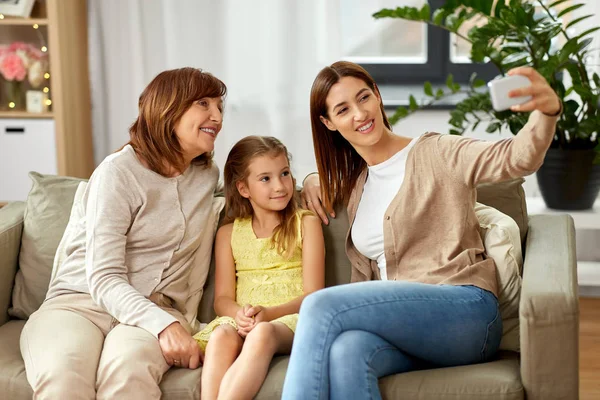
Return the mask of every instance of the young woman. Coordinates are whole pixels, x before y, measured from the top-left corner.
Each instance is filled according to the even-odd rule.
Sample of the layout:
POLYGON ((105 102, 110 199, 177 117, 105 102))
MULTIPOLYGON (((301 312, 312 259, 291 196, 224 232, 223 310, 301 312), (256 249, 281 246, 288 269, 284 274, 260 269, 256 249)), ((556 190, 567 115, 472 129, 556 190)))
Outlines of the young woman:
POLYGON ((354 63, 338 62, 318 73, 313 85, 310 100, 313 139, 319 175, 305 179, 304 203, 324 217, 323 206, 328 210, 339 204, 347 207, 350 224, 346 249, 352 265, 352 281, 360 283, 327 288, 307 297, 303 303, 283 392, 283 399, 379 399, 378 377, 432 366, 452 366, 486 361, 496 353, 502 334, 502 323, 498 308, 495 268, 492 259, 485 259, 474 208, 477 183, 502 181, 531 174, 538 169, 553 138, 561 104, 556 94, 541 75, 529 67, 516 68, 508 73, 525 75, 531 82, 530 86, 511 91, 511 96, 532 95, 531 102, 511 108, 516 112, 532 112, 526 125, 514 138, 493 143, 456 136, 427 133, 415 139, 394 134, 384 112, 380 94, 374 81, 364 69, 354 63))

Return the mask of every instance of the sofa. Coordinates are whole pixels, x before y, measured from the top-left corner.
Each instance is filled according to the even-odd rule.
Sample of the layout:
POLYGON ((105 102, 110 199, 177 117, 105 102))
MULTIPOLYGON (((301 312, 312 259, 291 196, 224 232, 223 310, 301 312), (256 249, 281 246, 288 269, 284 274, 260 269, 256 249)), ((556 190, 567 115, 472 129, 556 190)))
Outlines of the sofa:
MULTIPOLYGON (((575 251, 575 233, 572 219, 567 215, 545 215, 527 216, 522 179, 497 185, 478 186, 478 201, 495 208, 514 219, 519 227, 524 259, 517 319, 518 343, 520 351, 500 351, 493 361, 475 365, 417 371, 385 377, 379 381, 384 399, 527 399, 531 400, 578 399, 578 302, 575 251)), ((23 263, 35 261, 38 268, 46 268, 41 253, 52 256, 67 224, 74 194, 79 180, 73 178, 45 177, 38 174, 34 180, 34 186, 26 202, 12 202, 0 209, 0 399, 18 400, 32 397, 19 347, 19 336, 25 322, 13 303, 18 286, 27 278, 23 263)), ((338 215, 324 230, 326 245, 326 285, 349 283, 350 265, 345 255, 344 246, 348 223, 345 212, 338 209, 338 215)), ((162 378, 161 387, 164 399, 200 399, 200 370, 173 368, 162 378)), ((276 356, 257 399, 280 399, 288 356, 276 356)), ((212 305, 214 293, 214 265, 211 265, 198 310, 198 320, 208 322, 214 315, 212 305)), ((41 302, 45 295, 46 281, 29 287, 30 297, 41 302)), ((35 274, 42 275, 51 273, 42 269, 35 274)))

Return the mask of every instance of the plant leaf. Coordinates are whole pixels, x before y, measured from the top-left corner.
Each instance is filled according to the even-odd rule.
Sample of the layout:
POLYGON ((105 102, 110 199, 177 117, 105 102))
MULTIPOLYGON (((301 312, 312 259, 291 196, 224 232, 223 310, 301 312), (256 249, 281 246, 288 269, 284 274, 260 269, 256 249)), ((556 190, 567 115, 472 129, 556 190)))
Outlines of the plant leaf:
POLYGON ((447 77, 446 82, 445 82, 447 87, 452 90, 454 82, 453 79, 453 75, 451 74, 450 73, 447 77))
POLYGON ((414 111, 418 109, 419 107, 415 98, 412 94, 409 97, 409 107, 411 111, 414 111))
POLYGON ((427 80, 424 84, 424 92, 427 96, 434 97, 433 90, 431 83, 428 81, 427 80))
POLYGON ((591 14, 576 19, 570 22, 565 26, 565 30, 566 30, 580 22, 590 17, 593 17, 593 15, 591 14))
POLYGON ((473 88, 478 88, 486 85, 486 82, 482 79, 476 79, 473 83, 473 88))
POLYGON ((442 25, 444 20, 446 16, 447 15, 445 10, 442 8, 441 8, 434 11, 432 19, 434 24, 437 25, 442 25))
POLYGON ((429 20, 431 15, 431 11, 430 7, 428 3, 425 3, 421 9, 420 11, 420 15, 421 19, 425 20, 429 20))
POLYGON ((395 125, 398 121, 404 118, 409 114, 408 110, 404 107, 400 106, 396 110, 394 114, 389 118, 389 121, 391 125, 395 125))
POLYGON ((583 37, 588 35, 600 29, 600 27, 597 26, 597 27, 592 28, 584 32, 577 36, 579 38, 583 38, 583 37))
POLYGON ((493 122, 488 125, 485 132, 492 133, 501 129, 501 124, 498 122, 493 122))
POLYGON ((570 1, 571 0, 558 0, 548 6, 548 8, 552 8, 565 2, 570 1))
POLYGON ((595 83, 597 88, 600 88, 600 76, 596 73, 594 73, 593 76, 593 80, 595 83))
POLYGON ((571 12, 584 6, 584 4, 578 4, 568 7, 560 12, 558 14, 556 18, 559 18, 571 12))

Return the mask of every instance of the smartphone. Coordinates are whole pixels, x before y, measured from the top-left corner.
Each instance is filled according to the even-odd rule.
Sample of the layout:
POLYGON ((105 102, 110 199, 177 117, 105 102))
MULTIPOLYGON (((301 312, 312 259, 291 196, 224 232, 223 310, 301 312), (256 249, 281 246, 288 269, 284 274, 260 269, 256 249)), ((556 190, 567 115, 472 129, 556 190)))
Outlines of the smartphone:
POLYGON ((521 75, 513 75, 492 80, 488 84, 493 107, 495 111, 501 111, 509 109, 511 106, 525 103, 531 100, 533 96, 523 96, 510 98, 508 94, 511 90, 526 87, 531 85, 531 81, 526 77, 521 75))

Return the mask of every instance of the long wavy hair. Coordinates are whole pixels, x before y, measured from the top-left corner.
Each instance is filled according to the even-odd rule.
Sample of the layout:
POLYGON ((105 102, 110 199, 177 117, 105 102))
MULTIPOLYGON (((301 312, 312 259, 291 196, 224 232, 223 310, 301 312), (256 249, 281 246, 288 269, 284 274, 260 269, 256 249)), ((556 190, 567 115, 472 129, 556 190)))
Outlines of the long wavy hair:
MULTIPOLYGON (((130 140, 127 144, 131 145, 137 154, 149 164, 150 170, 167 177, 170 165, 182 174, 186 167, 181 146, 175 132, 175 125, 194 102, 202 98, 223 98, 227 91, 225 84, 220 80, 209 73, 195 68, 188 67, 161 72, 151 81, 139 97, 139 115, 129 129, 130 140)), ((210 165, 213 157, 213 151, 201 155, 192 160, 193 165, 210 165)))
MULTIPOLYGON (((290 164, 291 156, 286 147, 276 137, 260 136, 249 136, 242 139, 235 144, 229 153, 224 168, 224 189, 226 202, 224 223, 230 223, 237 218, 246 218, 255 215, 250 200, 240 194, 237 187, 238 181, 247 184, 250 163, 257 157, 266 155, 274 157, 284 154, 290 164)), ((272 237, 272 244, 280 254, 290 258, 296 245, 298 228, 296 213, 298 206, 295 191, 295 180, 292 174, 294 192, 291 199, 285 208, 280 211, 280 224, 274 229, 272 237)))
MULTIPOLYGON (((347 206, 352 191, 361 172, 366 168, 367 164, 346 139, 337 131, 329 131, 319 117, 330 119, 327 110, 326 99, 332 87, 343 77, 352 77, 362 80, 380 99, 381 96, 376 84, 367 71, 355 63, 339 61, 321 70, 313 82, 310 97, 310 110, 314 150, 320 179, 320 185, 322 189, 323 204, 328 208, 333 208, 339 205, 347 206)), ((383 104, 380 106, 384 124, 388 129, 392 129, 384 110, 383 104)))

